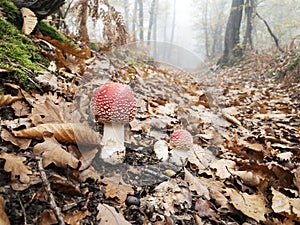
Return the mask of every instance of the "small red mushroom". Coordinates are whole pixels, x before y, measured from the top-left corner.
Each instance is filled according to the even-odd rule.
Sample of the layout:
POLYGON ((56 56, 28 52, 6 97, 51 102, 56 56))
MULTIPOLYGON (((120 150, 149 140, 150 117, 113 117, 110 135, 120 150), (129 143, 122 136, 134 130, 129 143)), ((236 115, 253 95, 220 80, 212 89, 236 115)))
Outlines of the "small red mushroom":
POLYGON ((185 161, 189 155, 193 147, 193 139, 192 135, 186 130, 182 129, 181 130, 177 130, 172 133, 170 137, 170 143, 172 150, 172 155, 170 159, 172 161, 176 163, 176 164, 180 164, 180 165, 185 162, 185 161))
POLYGON ((101 158, 106 159, 112 157, 113 160, 121 161, 125 157, 124 134, 124 125, 130 122, 134 117, 136 113, 137 106, 134 94, 129 86, 124 84, 116 83, 105 83, 99 87, 94 90, 90 104, 90 108, 95 120, 104 124, 104 131, 103 135, 102 142, 103 147, 100 156, 101 158))

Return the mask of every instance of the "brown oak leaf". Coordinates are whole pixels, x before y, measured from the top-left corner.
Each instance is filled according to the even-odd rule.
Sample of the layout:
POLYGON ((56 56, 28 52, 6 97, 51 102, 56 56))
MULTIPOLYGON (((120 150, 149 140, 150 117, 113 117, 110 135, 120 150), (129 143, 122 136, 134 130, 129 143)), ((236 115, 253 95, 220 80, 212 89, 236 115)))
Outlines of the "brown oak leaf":
POLYGON ((45 132, 44 139, 45 141, 34 146, 33 150, 36 155, 41 154, 43 157, 43 166, 46 167, 52 163, 59 167, 65 168, 68 166, 67 165, 73 168, 77 168, 78 166, 79 160, 77 159, 71 154, 63 149, 59 143, 56 140, 52 134, 46 133, 45 132))
POLYGON ((30 177, 27 175, 32 174, 31 168, 23 163, 26 159, 25 157, 19 156, 16 155, 3 152, 0 152, 0 158, 2 158, 6 160, 4 167, 4 170, 7 172, 11 172, 11 179, 13 182, 16 178, 16 176, 20 176, 20 181, 23 183, 29 183, 30 181, 30 177))

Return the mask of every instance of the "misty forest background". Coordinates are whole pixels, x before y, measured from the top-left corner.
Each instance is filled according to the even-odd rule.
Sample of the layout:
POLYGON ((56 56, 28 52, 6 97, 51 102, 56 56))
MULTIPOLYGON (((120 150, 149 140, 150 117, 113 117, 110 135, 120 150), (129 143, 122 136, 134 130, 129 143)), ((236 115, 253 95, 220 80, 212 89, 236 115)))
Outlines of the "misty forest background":
MULTIPOLYGON (((117 9, 123 17, 119 18, 124 21, 128 35, 127 43, 135 41, 157 41, 166 42, 178 45, 197 54, 204 61, 215 62, 224 54, 225 44, 226 29, 230 13, 235 12, 240 15, 233 20, 237 22, 234 26, 237 26, 235 31, 235 37, 227 36, 234 42, 232 48, 237 45, 241 51, 253 50, 257 53, 263 49, 273 49, 278 50, 277 47, 286 48, 295 39, 297 40, 299 32, 300 6, 296 0, 279 1, 275 0, 235 0, 231 1, 225 0, 191 0, 187 1, 171 0, 153 0, 149 1, 137 0, 112 0, 108 2, 117 9)), ((60 13, 61 20, 56 20, 58 27, 79 37, 83 42, 97 44, 107 42, 103 36, 103 21, 100 17, 101 11, 105 10, 106 6, 97 1, 80 1, 68 0, 60 13)))

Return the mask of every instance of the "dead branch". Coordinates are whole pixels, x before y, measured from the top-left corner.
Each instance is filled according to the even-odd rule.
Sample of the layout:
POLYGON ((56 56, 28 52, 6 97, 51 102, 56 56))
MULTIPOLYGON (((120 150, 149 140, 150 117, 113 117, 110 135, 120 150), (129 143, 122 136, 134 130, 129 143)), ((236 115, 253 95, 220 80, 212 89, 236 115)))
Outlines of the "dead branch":
POLYGON ((259 12, 256 12, 256 16, 261 20, 263 21, 266 26, 269 33, 273 39, 275 43, 275 44, 279 51, 284 52, 284 51, 279 45, 279 41, 275 34, 273 33, 269 25, 266 20, 261 17, 258 13, 259 12))
POLYGON ((57 205, 54 198, 50 185, 50 183, 47 178, 46 173, 44 169, 41 156, 36 156, 36 158, 38 165, 38 169, 40 173, 41 178, 43 183, 44 188, 49 198, 49 203, 56 217, 59 224, 60 225, 65 225, 65 223, 61 214, 61 210, 60 209, 57 205))

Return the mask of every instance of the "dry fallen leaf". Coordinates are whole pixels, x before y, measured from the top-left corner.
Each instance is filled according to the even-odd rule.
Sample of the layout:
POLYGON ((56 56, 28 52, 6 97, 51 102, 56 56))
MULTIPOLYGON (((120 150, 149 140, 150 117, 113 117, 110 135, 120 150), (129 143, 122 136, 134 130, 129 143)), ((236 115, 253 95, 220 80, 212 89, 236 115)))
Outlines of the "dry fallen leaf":
POLYGON ((295 186, 298 188, 298 192, 300 196, 300 167, 299 165, 294 173, 294 182, 295 186))
POLYGON ((220 179, 224 179, 228 178, 232 175, 230 171, 236 166, 236 163, 234 161, 225 159, 221 159, 216 161, 209 167, 216 169, 216 174, 220 179))
POLYGON ((123 182, 121 177, 120 175, 116 175, 116 176, 108 178, 106 177, 100 181, 106 185, 106 189, 105 196, 108 200, 108 198, 114 199, 112 198, 116 198, 121 202, 119 203, 124 203, 127 197, 127 195, 132 194, 134 194, 134 191, 132 186, 123 182))
POLYGON ((229 194, 231 201, 231 202, 235 208, 239 210, 247 216, 257 221, 257 222, 262 221, 266 221, 266 219, 264 215, 268 213, 269 211, 266 207, 266 203, 262 194, 259 193, 250 195, 246 193, 239 192, 233 189, 227 189, 227 193, 229 194))
POLYGON ((21 149, 24 150, 22 149, 27 149, 29 146, 31 142, 31 139, 19 138, 16 137, 11 134, 11 133, 4 129, 2 129, 1 136, 2 139, 6 141, 8 141, 17 146, 21 149))
POLYGON ((87 216, 89 215, 89 211, 87 210, 76 210, 68 214, 64 217, 64 220, 67 224, 72 225, 80 225, 81 220, 82 220, 87 216))
POLYGON ((130 223, 124 219, 124 217, 115 210, 115 208, 105 204, 99 204, 97 208, 98 210, 97 219, 99 222, 99 224, 97 225, 129 225, 132 223, 130 223))
POLYGON ((17 137, 41 139, 43 138, 43 133, 48 132, 53 133, 55 138, 59 141, 67 143, 82 144, 93 145, 97 145, 100 143, 100 139, 97 133, 89 127, 81 124, 69 123, 55 123, 53 124, 42 124, 35 127, 22 130, 18 131, 13 131, 13 134, 17 137))
POLYGON ((209 201, 206 199, 202 199, 201 197, 199 198, 198 198, 195 204, 195 211, 196 209, 198 214, 202 219, 202 217, 206 217, 213 221, 215 221, 217 223, 219 222, 218 217, 219 219, 219 215, 211 208, 213 208, 213 204, 209 201))
POLYGON ((0 225, 10 225, 10 222, 8 217, 5 211, 5 201, 3 197, 1 195, 0 198, 0 225))
POLYGON ((25 35, 29 35, 34 29, 38 21, 37 22, 37 18, 34 13, 30 9, 26 8, 22 8, 20 9, 23 19, 23 24, 22 31, 25 35))
POLYGON ((196 191, 199 196, 203 196, 207 199, 209 200, 210 198, 208 187, 198 178, 192 175, 189 171, 185 169, 185 175, 184 179, 189 185, 190 190, 195 191, 196 191))
POLYGON ((49 209, 44 210, 41 214, 40 212, 39 219, 40 224, 46 225, 50 225, 57 224, 58 221, 57 220, 55 215, 53 211, 49 209))
POLYGON ((53 91, 54 91, 58 88, 58 84, 57 77, 55 75, 48 72, 46 73, 44 73, 36 77, 36 80, 41 84, 45 86, 51 87, 49 88, 53 91))
POLYGON ((14 102, 11 106, 14 110, 15 112, 15 116, 20 117, 24 116, 28 116, 30 114, 29 107, 22 101, 18 101, 14 102))
POLYGON ((59 167, 65 168, 68 166, 67 165, 75 169, 76 168, 78 167, 79 160, 77 159, 71 154, 63 149, 59 143, 56 140, 53 135, 49 134, 44 135, 44 137, 45 141, 41 143, 35 145, 33 149, 34 153, 38 155, 41 154, 43 157, 43 166, 46 167, 52 163, 59 167))
POLYGON ((14 154, 4 153, 6 152, 0 152, 0 158, 1 158, 5 159, 6 163, 5 161, 4 170, 7 172, 11 172, 11 179, 13 182, 16 178, 16 176, 20 176, 20 181, 23 183, 29 183, 30 181, 30 177, 27 175, 32 174, 32 173, 29 166, 26 166, 23 162, 27 159, 24 157, 18 156, 14 154))
POLYGON ((274 211, 274 212, 279 213, 283 215, 291 215, 295 214, 295 215, 298 219, 300 222, 300 198, 290 198, 286 196, 282 193, 276 190, 272 187, 271 188, 273 196, 272 201, 272 206, 271 206, 274 211))
POLYGON ((13 96, 9 94, 9 95, 0 94, 0 107, 7 105, 8 105, 21 99, 22 99, 22 96, 20 91, 19 89, 18 94, 17 96, 13 96))
POLYGON ((261 178, 257 175, 250 171, 232 171, 233 174, 239 176, 245 184, 250 186, 255 187, 259 185, 261 181, 261 178))
POLYGON ((182 207, 189 208, 192 206, 192 196, 190 191, 188 188, 186 183, 179 179, 169 179, 169 180, 161 183, 157 186, 155 188, 153 195, 147 195, 145 198, 141 199, 142 206, 143 205, 149 206, 161 211, 162 210, 166 216, 170 216, 175 214, 177 210, 175 206, 181 205, 182 207))
POLYGON ((75 195, 81 195, 81 192, 79 187, 70 181, 66 178, 58 175, 56 174, 54 174, 49 177, 49 180, 51 180, 51 186, 52 190, 58 191, 60 193, 65 193, 65 194, 74 196, 75 195))

